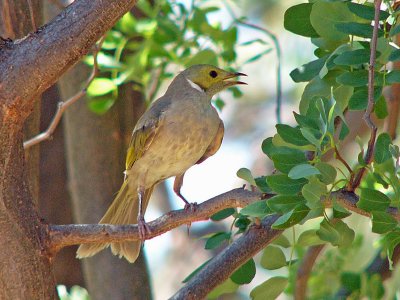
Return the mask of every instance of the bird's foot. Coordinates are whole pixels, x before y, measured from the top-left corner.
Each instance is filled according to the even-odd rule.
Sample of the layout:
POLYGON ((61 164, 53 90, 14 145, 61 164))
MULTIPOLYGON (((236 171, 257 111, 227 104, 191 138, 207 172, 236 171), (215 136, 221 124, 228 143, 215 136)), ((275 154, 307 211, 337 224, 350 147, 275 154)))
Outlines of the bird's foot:
POLYGON ((197 202, 195 202, 191 203, 186 201, 184 208, 185 211, 194 212, 197 210, 198 206, 197 202))
POLYGON ((144 241, 146 239, 146 235, 151 233, 150 227, 148 225, 145 221, 143 216, 139 216, 138 219, 138 227, 139 235, 140 239, 144 241))

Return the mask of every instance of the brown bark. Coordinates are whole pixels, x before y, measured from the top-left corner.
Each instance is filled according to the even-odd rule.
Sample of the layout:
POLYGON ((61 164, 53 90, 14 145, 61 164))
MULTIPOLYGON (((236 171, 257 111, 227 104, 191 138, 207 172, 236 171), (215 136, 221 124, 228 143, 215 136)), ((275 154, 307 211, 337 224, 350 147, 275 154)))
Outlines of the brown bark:
MULTIPOLYGON (((49 258, 43 250, 48 237, 40 221, 28 185, 27 172, 22 145, 24 123, 34 107, 37 97, 58 80, 60 76, 86 53, 100 36, 114 24, 116 20, 134 5, 135 0, 111 0, 106 2, 99 0, 77 0, 50 23, 24 39, 15 42, 8 40, 0 40, 0 209, 0 284, 0 299, 55 299, 55 284, 51 269, 49 258)), ((11 26, 13 17, 6 12, 18 10, 13 6, 23 1, 1 0, 0 12, 2 25, 10 32, 15 32, 15 28, 11 26)), ((29 13, 24 14, 26 19, 30 19, 29 13)))
MULTIPOLYGON (((32 195, 37 197, 38 175, 38 149, 30 152, 25 163, 24 151, 21 146, 23 135, 22 126, 24 119, 16 120, 12 118, 2 118, 0 129, 0 253, 0 299, 51 299, 55 297, 54 281, 50 266, 50 261, 44 256, 40 255, 44 247, 41 237, 41 225, 37 214, 32 195), (28 188, 31 183, 31 192, 28 188)), ((26 16, 29 16, 29 9, 26 1, 12 1, 2 0, 0 4, 0 35, 12 38, 24 36, 31 28, 30 22, 26 22, 26 16), (24 15, 28 10, 28 15, 24 15)), ((38 130, 39 102, 36 103, 34 111, 25 129, 25 134, 35 134, 38 130)), ((39 1, 33 1, 32 12, 35 18, 39 19, 39 1)), ((0 116, 5 113, 0 106, 0 116)))
MULTIPOLYGON (((135 111, 143 110, 143 102, 138 100, 137 95, 133 95, 132 89, 127 87, 120 91, 123 96, 118 101, 108 112, 101 116, 89 111, 86 99, 82 99, 69 108, 64 117, 65 136, 67 155, 67 164, 69 176, 69 187, 72 199, 74 219, 78 223, 97 223, 110 205, 123 180, 123 175, 126 146, 125 140, 129 139, 135 121, 133 116, 135 111)), ((151 299, 151 294, 146 263, 142 255, 133 265, 112 255, 110 251, 104 251, 94 257, 82 261, 84 276, 90 295, 95 299, 151 299)), ((61 90, 64 98, 72 96, 88 75, 88 68, 80 64, 65 75, 60 83, 61 90)))

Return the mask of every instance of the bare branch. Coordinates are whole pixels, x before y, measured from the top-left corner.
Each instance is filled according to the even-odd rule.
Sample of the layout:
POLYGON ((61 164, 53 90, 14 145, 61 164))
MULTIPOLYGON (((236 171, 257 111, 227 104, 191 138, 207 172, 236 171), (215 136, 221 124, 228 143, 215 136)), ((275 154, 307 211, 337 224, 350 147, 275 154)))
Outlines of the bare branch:
POLYGON ((184 300, 199 299, 203 299, 212 290, 217 286, 222 283, 238 268, 269 244, 283 232, 282 230, 276 230, 271 228, 272 224, 277 220, 278 215, 272 215, 263 219, 260 226, 252 226, 248 231, 213 258, 208 264, 192 277, 187 284, 183 287, 174 295, 170 299, 176 300, 180 299, 184 300))
POLYGON ((65 101, 60 101, 57 106, 57 110, 50 124, 47 129, 43 132, 30 139, 23 144, 24 148, 27 149, 43 141, 51 138, 60 121, 63 114, 67 108, 86 95, 87 88, 93 80, 97 75, 99 71, 97 57, 105 38, 104 35, 99 41, 97 45, 95 45, 93 52, 93 59, 94 59, 92 71, 90 75, 86 81, 83 89, 70 98, 65 101))
MULTIPOLYGON (((376 51, 378 34, 379 24, 380 7, 383 0, 375 0, 375 11, 373 33, 370 44, 370 59, 368 77, 368 105, 363 118, 370 129, 371 133, 366 154, 364 160, 367 165, 371 163, 375 146, 375 142, 376 138, 377 128, 371 119, 371 114, 374 108, 374 77, 375 73, 376 51)), ((352 188, 353 190, 357 188, 360 184, 363 176, 365 174, 366 168, 362 167, 357 174, 353 183, 352 188)))
MULTIPOLYGON (((198 205, 195 211, 189 214, 184 210, 178 210, 169 212, 155 220, 148 223, 151 233, 145 237, 150 239, 171 230, 172 229, 182 225, 197 221, 207 220, 214 214, 223 209, 233 207, 243 207, 258 200, 269 197, 261 193, 250 191, 238 188, 212 198, 198 205)), ((138 225, 119 225, 97 224, 82 224, 78 225, 73 224, 69 225, 48 225, 49 243, 48 248, 50 253, 55 253, 64 247, 77 244, 99 242, 114 242, 139 239, 138 225)))
POLYGON ((297 272, 296 282, 296 286, 294 296, 294 300, 302 300, 306 299, 307 286, 308 280, 311 274, 311 272, 316 260, 323 249, 325 245, 318 245, 314 246, 311 246, 307 251, 305 255, 297 272))

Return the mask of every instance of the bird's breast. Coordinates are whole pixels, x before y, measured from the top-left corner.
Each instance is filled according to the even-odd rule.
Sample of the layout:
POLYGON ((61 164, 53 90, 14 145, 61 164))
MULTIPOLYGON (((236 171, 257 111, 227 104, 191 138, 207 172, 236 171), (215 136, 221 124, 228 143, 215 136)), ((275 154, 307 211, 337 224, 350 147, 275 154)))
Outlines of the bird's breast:
POLYGON ((214 108, 209 103, 208 107, 200 106, 191 106, 187 107, 184 105, 172 107, 169 113, 166 114, 164 120, 148 150, 133 166, 132 171, 138 176, 142 176, 143 185, 149 186, 163 179, 183 173, 201 158, 215 137, 219 126, 220 120, 218 115, 214 108))

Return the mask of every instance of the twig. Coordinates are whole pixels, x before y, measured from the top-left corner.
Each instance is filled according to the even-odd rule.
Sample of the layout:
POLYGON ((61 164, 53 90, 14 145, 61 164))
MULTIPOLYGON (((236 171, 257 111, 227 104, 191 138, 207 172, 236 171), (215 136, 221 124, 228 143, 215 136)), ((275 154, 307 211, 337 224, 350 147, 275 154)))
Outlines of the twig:
POLYGON ((281 123, 281 117, 282 95, 281 72, 281 48, 277 36, 266 28, 242 20, 237 18, 231 7, 225 2, 225 6, 236 23, 240 24, 247 27, 261 31, 264 33, 273 41, 276 52, 277 59, 276 76, 276 94, 277 92, 276 101, 276 114, 277 124, 281 123))
MULTIPOLYGON (((225 208, 238 207, 242 207, 268 196, 259 192, 250 191, 238 188, 212 198, 198 205, 195 211, 189 214, 184 210, 178 210, 169 212, 155 220, 148 223, 151 233, 146 236, 146 239, 150 239, 171 230, 172 229, 182 225, 197 221, 208 220, 212 215, 225 208)), ((114 242, 139 239, 138 225, 119 225, 97 224, 83 224, 79 225, 71 224, 69 225, 48 225, 49 242, 48 249, 49 253, 54 254, 62 248, 68 246, 85 243, 104 242, 114 242)))
POLYGON ((336 146, 335 147, 335 151, 336 157, 346 168, 351 175, 353 172, 353 171, 346 161, 343 158, 340 154, 336 146))
POLYGON ((207 294, 217 286, 222 283, 238 268, 245 263, 257 253, 269 244, 283 232, 282 230, 275 230, 271 228, 272 224, 277 220, 278 215, 272 215, 263 219, 259 227, 253 226, 244 234, 217 255, 203 268, 194 275, 184 287, 183 287, 174 295, 169 299, 178 300, 192 300, 205 298, 207 294))
POLYGON ((43 141, 51 138, 60 121, 63 114, 67 108, 86 95, 88 87, 93 80, 97 75, 99 71, 98 65, 97 56, 101 48, 101 46, 104 40, 105 36, 103 36, 95 47, 93 51, 93 56, 94 60, 92 72, 86 81, 84 88, 70 98, 65 101, 60 101, 57 106, 57 110, 50 124, 47 129, 43 132, 24 142, 24 149, 27 149, 43 141))
POLYGON ((305 255, 297 272, 296 281, 296 286, 294 296, 294 300, 302 300, 306 299, 307 285, 311 272, 316 260, 323 249, 325 245, 321 245, 311 246, 307 251, 305 255))
MULTIPOLYGON (((375 142, 377 130, 376 126, 371 119, 371 114, 374 108, 374 76, 375 72, 376 52, 378 33, 379 26, 379 22, 380 8, 382 0, 375 0, 375 11, 373 33, 370 44, 371 44, 369 69, 368 76, 368 105, 363 118, 368 126, 371 130, 371 133, 366 154, 364 159, 367 166, 372 160, 373 154, 375 146, 375 142)), ((360 184, 363 176, 365 174, 366 168, 362 167, 357 174, 353 183, 352 188, 353 190, 357 188, 360 184)))

